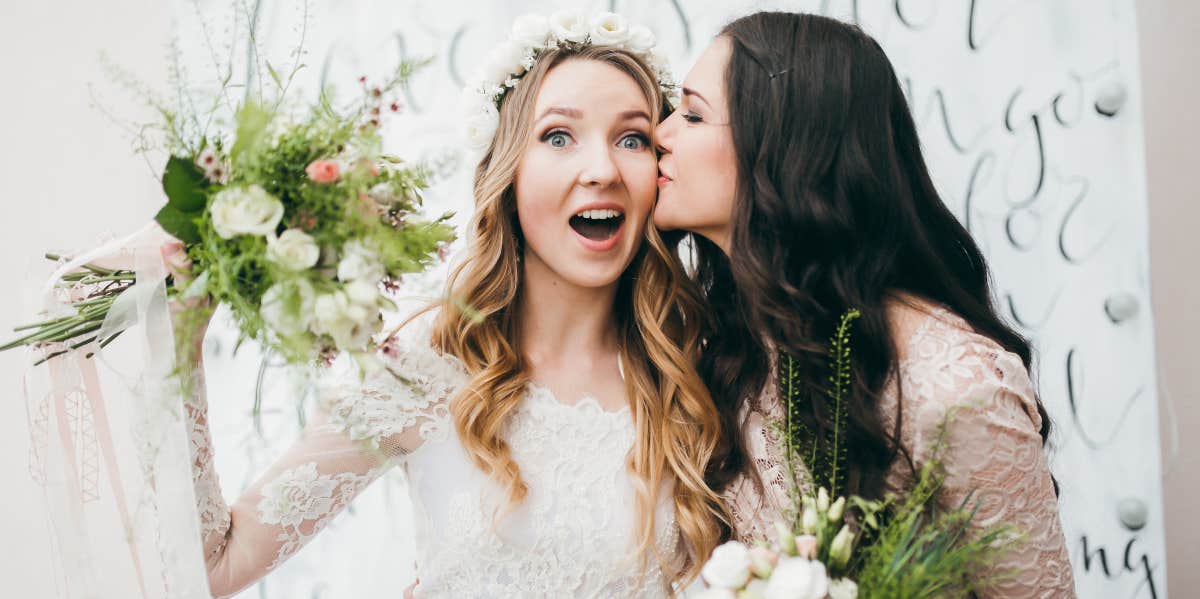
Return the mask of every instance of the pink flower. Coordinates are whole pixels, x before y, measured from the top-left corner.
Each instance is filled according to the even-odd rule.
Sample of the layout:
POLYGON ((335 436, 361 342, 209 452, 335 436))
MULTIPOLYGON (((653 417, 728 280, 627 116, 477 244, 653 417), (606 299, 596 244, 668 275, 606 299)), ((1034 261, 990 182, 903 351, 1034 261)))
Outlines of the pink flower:
POLYGON ((309 178, 318 183, 330 183, 336 181, 340 175, 340 170, 337 162, 326 160, 315 160, 306 167, 306 172, 309 178))
POLYGON ((797 550, 797 556, 807 559, 815 559, 817 554, 818 544, 818 540, 816 536, 810 535, 799 535, 795 539, 797 550))

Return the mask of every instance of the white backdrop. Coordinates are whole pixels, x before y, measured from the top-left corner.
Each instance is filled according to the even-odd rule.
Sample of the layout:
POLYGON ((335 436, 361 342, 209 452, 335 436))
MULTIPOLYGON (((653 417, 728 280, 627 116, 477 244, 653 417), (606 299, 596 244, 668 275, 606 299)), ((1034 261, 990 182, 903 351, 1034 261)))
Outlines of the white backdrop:
MULTIPOLYGON (((735 16, 760 7, 815 11, 855 21, 884 44, 907 88, 934 176, 943 196, 983 246, 995 272, 1001 306, 1037 344, 1039 389, 1055 423, 1053 468, 1062 486, 1062 515, 1082 597, 1161 597, 1166 596, 1152 319, 1149 310, 1146 203, 1134 0, 816 0, 764 3, 664 0, 594 2, 439 2, 316 1, 307 17, 290 1, 263 2, 258 29, 274 65, 285 64, 300 31, 307 35, 304 83, 311 91, 319 78, 349 91, 358 75, 381 76, 401 56, 435 56, 434 64, 414 79, 405 114, 385 134, 392 152, 440 160, 446 174, 429 195, 433 210, 470 208, 468 164, 459 148, 455 108, 462 81, 518 14, 569 7, 616 10, 653 28, 682 76, 719 27, 735 16), (1123 501, 1128 511, 1144 508, 1149 520, 1139 531, 1123 525, 1117 511, 1123 501), (1098 113, 1095 102, 1125 89, 1128 98, 1112 118, 1098 113), (1116 322, 1105 310, 1106 302, 1123 318, 1116 322)), ((395 596, 411 577, 412 551, 406 539, 410 515, 402 479, 391 477, 373 487, 312 545, 245 597, 325 597, 395 596)), ((261 430, 246 425, 259 364, 252 347, 232 356, 229 331, 217 329, 208 348, 212 405, 219 469, 230 500, 294 437, 298 425, 293 402, 299 391, 283 373, 270 369, 261 430)), ((219 50, 232 32, 227 2, 176 0, 169 5, 188 81, 198 83, 213 78, 211 45, 219 50)))

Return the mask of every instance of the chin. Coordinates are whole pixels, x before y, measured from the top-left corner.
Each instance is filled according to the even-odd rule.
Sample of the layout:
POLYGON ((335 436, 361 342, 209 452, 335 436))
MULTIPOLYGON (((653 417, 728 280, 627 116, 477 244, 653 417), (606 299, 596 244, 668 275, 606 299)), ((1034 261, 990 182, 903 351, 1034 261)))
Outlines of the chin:
POLYGON ((618 282, 625 269, 619 270, 615 268, 610 271, 606 268, 603 272, 591 269, 584 273, 581 267, 580 272, 570 273, 563 277, 568 283, 577 287, 588 289, 598 289, 610 286, 618 282))
POLYGON ((681 221, 675 213, 674 215, 673 210, 668 209, 666 210, 656 210, 653 216, 653 225, 660 230, 669 231, 687 228, 687 223, 681 221))

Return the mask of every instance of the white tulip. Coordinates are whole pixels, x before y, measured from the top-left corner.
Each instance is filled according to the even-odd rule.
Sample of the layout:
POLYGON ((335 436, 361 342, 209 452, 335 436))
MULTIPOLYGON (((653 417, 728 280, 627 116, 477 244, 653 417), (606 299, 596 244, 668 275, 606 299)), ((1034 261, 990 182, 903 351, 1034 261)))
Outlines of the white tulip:
POLYGON ((598 45, 607 45, 623 47, 629 39, 630 33, 628 25, 623 17, 615 13, 605 12, 595 16, 590 23, 590 31, 591 43, 598 45))
POLYGON ((829 583, 828 593, 830 599, 856 599, 858 594, 858 588, 856 583, 852 580, 844 578, 834 580, 829 583))
POLYGON ((751 576, 751 556, 746 546, 736 541, 729 541, 715 549, 707 562, 702 568, 701 575, 704 581, 712 587, 738 590, 745 586, 751 576))
POLYGON ((557 39, 569 42, 581 43, 586 41, 590 32, 589 24, 581 14, 571 11, 560 11, 550 16, 550 27, 552 32, 557 39))
POLYGON ((241 234, 251 234, 272 237, 283 215, 284 208, 281 202, 257 185, 242 188, 231 188, 220 191, 215 197, 210 207, 214 229, 225 240, 241 234))
POLYGON ((378 283, 385 275, 384 269, 376 253, 366 247, 356 239, 348 242, 343 246, 342 257, 338 264, 337 271, 337 276, 339 280, 346 282, 363 279, 373 283, 378 283))
POLYGON ((295 279, 274 284, 265 292, 261 300, 260 313, 268 328, 285 337, 295 336, 307 330, 312 319, 314 299, 313 288, 307 279, 295 279))
POLYGON ((524 46, 536 49, 545 47, 547 38, 550 34, 550 23, 546 17, 536 14, 529 14, 517 18, 514 22, 509 37, 514 41, 524 46))
POLYGON ((819 562, 797 557, 789 557, 781 559, 762 593, 765 599, 825 599, 829 583, 824 565, 819 562))
POLYGON ((299 271, 310 268, 318 262, 320 255, 320 250, 314 239, 302 230, 296 229, 287 229, 277 239, 269 240, 266 255, 269 260, 288 270, 299 271))

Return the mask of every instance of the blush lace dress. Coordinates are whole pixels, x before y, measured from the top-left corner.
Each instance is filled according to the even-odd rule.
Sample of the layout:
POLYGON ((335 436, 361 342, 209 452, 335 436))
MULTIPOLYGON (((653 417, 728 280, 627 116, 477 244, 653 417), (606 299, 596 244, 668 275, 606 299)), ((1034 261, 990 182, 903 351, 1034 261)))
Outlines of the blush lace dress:
MULTIPOLYGON (((1040 435, 1041 422, 1030 377, 1019 357, 1004 350, 990 338, 974 333, 963 319, 943 308, 932 307, 925 311, 904 311, 896 328, 908 337, 899 366, 899 385, 903 392, 904 410, 900 440, 919 466, 929 455, 945 416, 953 410, 942 460, 948 474, 939 501, 946 506, 957 506, 973 488, 981 503, 974 525, 981 528, 1010 522, 1026 535, 1026 544, 1006 555, 994 568, 1016 574, 979 593, 986 599, 1075 598, 1072 573, 1058 512, 1058 504, 1040 435)), ((774 537, 773 522, 783 519, 792 485, 807 492, 812 485, 808 472, 799 472, 792 481, 784 461, 782 440, 772 424, 782 417, 783 409, 773 380, 761 394, 745 402, 738 415, 752 470, 737 477, 723 493, 734 517, 734 537, 744 542, 774 537)), ((912 486, 912 474, 907 464, 896 463, 887 475, 887 489, 900 494, 912 486)), ((897 412, 896 380, 891 380, 881 406, 885 422, 891 422, 897 412)))

